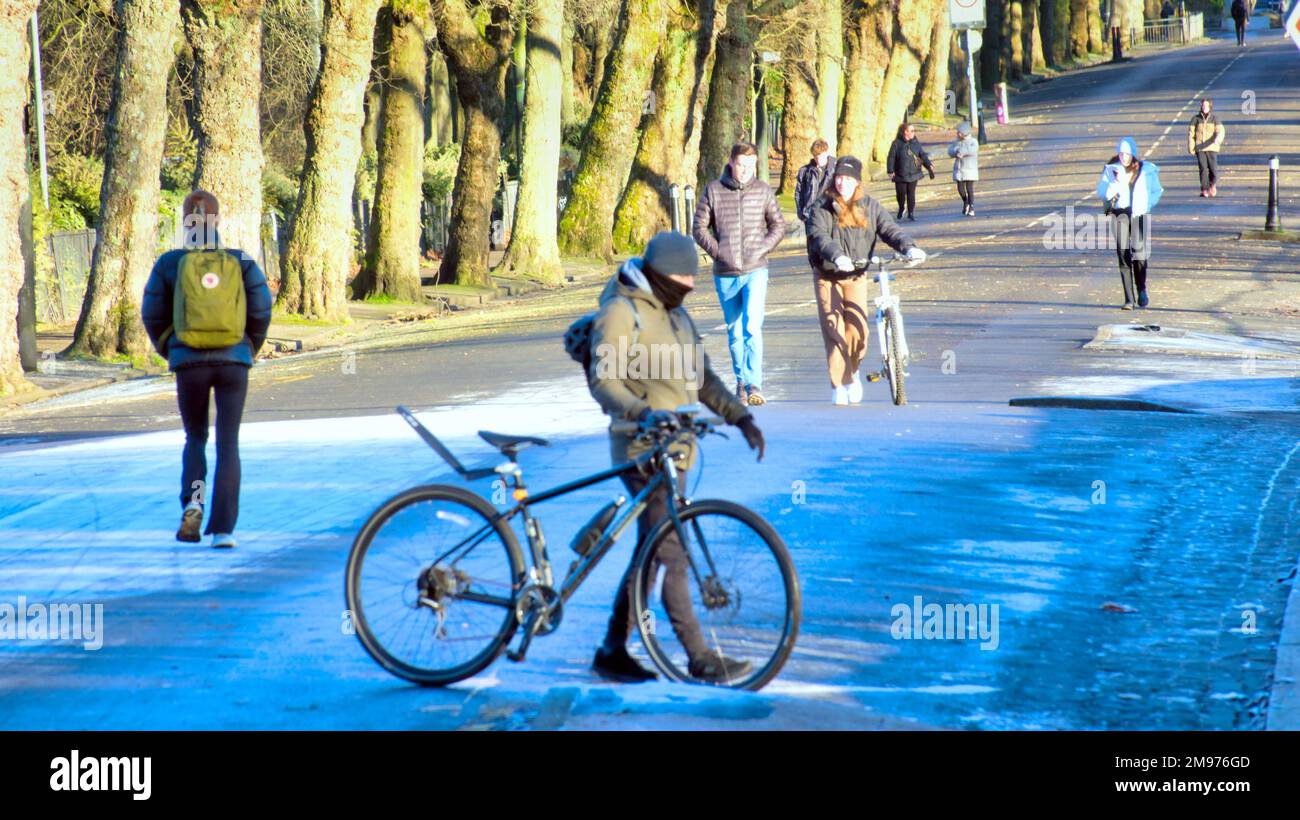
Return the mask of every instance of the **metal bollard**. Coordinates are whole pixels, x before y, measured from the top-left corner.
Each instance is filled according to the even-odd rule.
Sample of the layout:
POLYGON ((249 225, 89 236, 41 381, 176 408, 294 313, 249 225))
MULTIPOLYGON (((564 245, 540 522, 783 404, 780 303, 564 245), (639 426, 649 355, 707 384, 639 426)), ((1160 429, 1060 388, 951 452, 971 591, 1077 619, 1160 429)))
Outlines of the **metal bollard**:
POLYGON ((686 185, 684 188, 684 196, 685 212, 688 218, 693 221, 695 210, 695 191, 693 185, 686 185))
POLYGON ((680 188, 676 183, 670 185, 669 192, 671 203, 671 215, 672 231, 675 233, 681 233, 680 188))
POLYGON ((978 107, 978 142, 982 145, 988 143, 988 138, 986 133, 983 112, 983 102, 979 100, 978 107))
POLYGON ((1269 167, 1270 171, 1269 188, 1265 230, 1272 232, 1278 232, 1282 230, 1279 212, 1279 175, 1280 161, 1278 155, 1272 155, 1269 159, 1269 167))

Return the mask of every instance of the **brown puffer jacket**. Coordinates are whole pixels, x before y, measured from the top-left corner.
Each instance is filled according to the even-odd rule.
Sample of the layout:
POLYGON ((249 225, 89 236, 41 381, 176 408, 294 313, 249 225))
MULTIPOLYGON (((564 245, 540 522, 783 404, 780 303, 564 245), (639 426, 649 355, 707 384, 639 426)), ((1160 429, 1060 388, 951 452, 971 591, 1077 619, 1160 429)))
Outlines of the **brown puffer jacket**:
POLYGON ((728 164, 721 178, 707 184, 699 200, 693 223, 693 238, 714 261, 714 275, 736 276, 767 266, 769 253, 781 242, 785 232, 785 224, 771 186, 755 178, 743 187, 736 182, 728 164))
POLYGON ((1188 154, 1194 154, 1198 151, 1208 151, 1217 152, 1221 150, 1225 135, 1225 129, 1213 112, 1206 116, 1198 111, 1193 117, 1189 125, 1188 138, 1188 154))

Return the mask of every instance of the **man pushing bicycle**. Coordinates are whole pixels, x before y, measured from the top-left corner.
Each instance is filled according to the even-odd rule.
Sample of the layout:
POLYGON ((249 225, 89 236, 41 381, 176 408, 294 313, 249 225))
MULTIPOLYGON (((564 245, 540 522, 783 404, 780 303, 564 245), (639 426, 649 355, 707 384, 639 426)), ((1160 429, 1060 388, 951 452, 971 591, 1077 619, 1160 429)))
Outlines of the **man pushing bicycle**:
MULTIPOLYGON (((591 324, 588 382, 592 395, 614 422, 637 421, 642 431, 674 430, 680 422, 674 409, 699 402, 740 429, 748 445, 763 459, 764 439, 747 407, 728 390, 709 364, 699 334, 681 302, 694 287, 699 257, 693 239, 680 233, 660 232, 648 243, 643 257, 627 260, 599 297, 600 307, 591 324)), ((674 631, 689 657, 689 674, 697 680, 719 682, 745 674, 751 665, 710 649, 692 607, 687 577, 688 560, 675 534, 657 553, 664 570, 662 597, 674 631)), ((597 650, 592 667, 604 677, 625 682, 639 682, 657 678, 627 653, 626 641, 637 626, 632 604, 632 566, 619 586, 603 645, 597 650)), ((610 430, 610 450, 614 465, 624 463, 646 452, 651 445, 639 435, 610 430)), ((638 545, 668 514, 667 486, 652 494, 638 521, 638 545)), ((691 441, 677 445, 678 469, 683 475, 694 462, 696 445, 691 441)), ((650 477, 632 469, 619 477, 633 496, 648 484, 650 477)))

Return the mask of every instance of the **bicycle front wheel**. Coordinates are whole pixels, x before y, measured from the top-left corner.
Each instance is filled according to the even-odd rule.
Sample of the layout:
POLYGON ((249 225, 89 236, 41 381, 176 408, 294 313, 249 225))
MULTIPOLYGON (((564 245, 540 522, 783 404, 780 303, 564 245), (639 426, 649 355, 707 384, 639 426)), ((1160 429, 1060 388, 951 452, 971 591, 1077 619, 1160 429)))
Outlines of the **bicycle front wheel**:
POLYGON ((891 391, 891 398, 894 404, 899 406, 907 404, 904 365, 902 352, 904 348, 901 319, 893 308, 889 308, 884 313, 885 337, 889 346, 886 352, 886 368, 891 391))
POLYGON ((795 568, 782 538, 761 516, 744 507, 721 499, 695 502, 679 511, 685 542, 685 557, 672 520, 666 520, 649 535, 636 560, 632 600, 642 640, 654 664, 672 681, 696 681, 691 674, 688 647, 703 642, 707 650, 750 665, 749 670, 722 684, 730 687, 757 690, 776 677, 792 651, 801 618, 801 595, 795 568), (662 576, 662 589, 654 588, 662 576))
POLYGON ((413 488, 385 502, 367 521, 358 534, 350 553, 345 576, 345 598, 357 637, 374 660, 395 675, 422 685, 444 685, 473 676, 491 663, 506 645, 516 629, 515 598, 525 579, 525 569, 518 543, 506 523, 492 520, 497 512, 481 497, 455 486, 432 485, 413 488))

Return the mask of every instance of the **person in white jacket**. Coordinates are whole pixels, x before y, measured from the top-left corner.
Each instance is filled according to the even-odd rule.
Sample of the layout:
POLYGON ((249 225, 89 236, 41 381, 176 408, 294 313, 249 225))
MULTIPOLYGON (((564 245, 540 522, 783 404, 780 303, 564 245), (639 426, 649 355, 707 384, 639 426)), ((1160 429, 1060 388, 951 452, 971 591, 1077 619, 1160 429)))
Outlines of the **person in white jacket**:
POLYGON ((953 178, 956 183, 958 192, 963 204, 963 216, 974 216, 973 198, 974 194, 974 183, 979 179, 978 164, 979 143, 972 135, 972 129, 970 123, 962 122, 957 129, 957 139, 948 146, 948 155, 954 158, 953 167, 953 178))
POLYGON ((1125 300, 1122 309, 1133 310, 1135 301, 1138 307, 1148 307, 1147 276, 1151 247, 1150 214, 1159 201, 1163 189, 1159 180, 1159 169, 1153 162, 1138 160, 1136 142, 1132 137, 1126 137, 1119 142, 1116 155, 1103 168, 1096 193, 1105 203, 1106 213, 1111 216, 1111 227, 1117 253, 1125 300))

